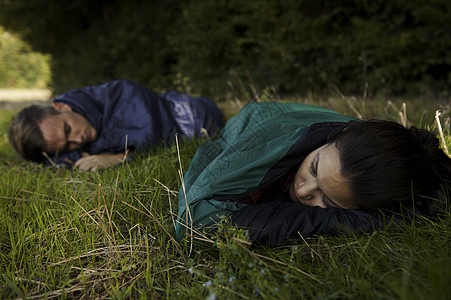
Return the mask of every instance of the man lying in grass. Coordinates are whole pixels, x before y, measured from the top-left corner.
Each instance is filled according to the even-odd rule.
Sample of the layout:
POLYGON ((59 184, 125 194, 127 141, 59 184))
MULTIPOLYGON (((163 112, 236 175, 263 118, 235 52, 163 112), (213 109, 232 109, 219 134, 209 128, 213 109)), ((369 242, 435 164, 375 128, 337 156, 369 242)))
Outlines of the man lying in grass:
POLYGON ((71 90, 55 98, 51 107, 35 105, 26 108, 19 113, 10 125, 9 132, 10 143, 21 156, 30 161, 73 165, 83 171, 92 171, 109 167, 122 161, 129 155, 128 150, 144 150, 157 145, 170 144, 174 139, 176 133, 188 137, 201 137, 203 128, 210 134, 214 134, 222 125, 223 114, 209 99, 201 97, 193 97, 174 91, 159 95, 136 83, 125 80, 118 80, 98 86, 94 86, 71 90))
POLYGON ((180 241, 185 235, 195 236, 214 229, 221 216, 230 216, 229 221, 238 226, 249 230, 249 238, 253 242, 277 245, 289 239, 299 239, 312 234, 334 234, 350 231, 362 232, 382 228, 392 220, 399 221, 404 216, 413 214, 434 215, 434 209, 443 201, 442 192, 451 180, 451 160, 439 147, 439 140, 430 132, 412 127, 408 129, 394 122, 382 121, 360 121, 333 111, 309 105, 289 103, 251 103, 227 123, 217 140, 204 142, 199 148, 190 165, 179 193, 179 222, 177 228, 177 237, 180 241))

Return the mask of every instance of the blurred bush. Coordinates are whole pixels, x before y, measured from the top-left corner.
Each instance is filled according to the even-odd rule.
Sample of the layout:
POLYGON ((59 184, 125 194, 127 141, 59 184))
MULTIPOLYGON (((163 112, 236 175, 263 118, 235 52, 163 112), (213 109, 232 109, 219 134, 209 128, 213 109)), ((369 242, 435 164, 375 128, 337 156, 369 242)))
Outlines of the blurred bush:
POLYGON ((0 88, 46 88, 50 81, 50 56, 35 52, 32 51, 31 47, 18 36, 10 33, 0 26, 0 88))
POLYGON ((451 2, 447 0, 403 0, 391 1, 337 0, 333 1, 303 0, 192 0, 178 1, 136 0, 132 1, 106 0, 99 1, 83 0, 62 1, 56 0, 16 0, 0 2, 0 22, 12 30, 21 31, 30 43, 40 51, 50 53, 53 58, 52 67, 55 90, 60 91, 77 86, 96 84, 118 78, 128 78, 157 89, 181 88, 208 95, 224 95, 230 88, 241 84, 259 89, 270 86, 285 94, 326 93, 337 86, 344 94, 379 93, 398 95, 426 93, 436 96, 448 96, 451 82, 451 29, 451 2))
POLYGON ((324 91, 335 85, 346 93, 362 93, 367 83, 370 91, 388 93, 405 93, 432 92, 443 95, 448 95, 451 78, 451 30, 450 22, 451 2, 439 0, 432 1, 412 0, 382 1, 347 0, 335 1, 297 0, 240 1, 194 0, 184 7, 183 19, 186 23, 178 28, 174 46, 178 49, 180 71, 192 78, 202 79, 194 82, 205 89, 219 79, 225 82, 227 72, 232 68, 244 79, 248 73, 254 82, 263 86, 274 85, 281 93, 304 93, 308 91, 324 91))

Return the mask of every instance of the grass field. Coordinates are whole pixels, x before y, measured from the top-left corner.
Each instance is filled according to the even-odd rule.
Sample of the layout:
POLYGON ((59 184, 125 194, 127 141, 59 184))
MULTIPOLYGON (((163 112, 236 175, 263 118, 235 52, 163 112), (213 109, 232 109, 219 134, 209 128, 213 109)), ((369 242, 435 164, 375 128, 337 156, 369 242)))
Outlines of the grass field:
MULTIPOLYGON (((175 147, 163 149, 137 156, 133 160, 98 173, 82 173, 70 170, 47 168, 24 162, 13 152, 7 142, 6 129, 14 112, 0 109, 0 298, 70 298, 91 299, 95 298, 142 299, 151 298, 192 299, 449 299, 451 292, 451 219, 449 205, 438 220, 416 218, 408 221, 403 225, 378 232, 359 235, 350 234, 337 237, 320 236, 308 237, 304 241, 277 248, 253 247, 248 245, 244 233, 233 228, 225 228, 208 242, 194 245, 174 242, 174 216, 177 212, 177 196, 180 185, 177 151, 175 147)), ((449 107, 448 103, 409 99, 405 114, 402 108, 403 99, 389 103, 387 99, 369 100, 342 97, 318 99, 311 97, 301 101, 333 108, 345 114, 400 120, 407 119, 407 123, 434 129, 435 109, 442 109, 442 122, 448 147, 451 141, 449 133, 449 107)), ((201 140, 180 146, 182 168, 185 172, 201 140)), ((222 104, 229 117, 237 112, 242 104, 238 101, 222 104)))

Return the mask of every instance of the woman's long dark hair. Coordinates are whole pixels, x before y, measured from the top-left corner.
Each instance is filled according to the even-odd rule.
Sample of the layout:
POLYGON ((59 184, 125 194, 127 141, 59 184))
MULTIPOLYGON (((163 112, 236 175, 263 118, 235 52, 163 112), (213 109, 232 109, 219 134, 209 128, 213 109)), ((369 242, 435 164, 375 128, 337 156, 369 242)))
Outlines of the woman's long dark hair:
POLYGON ((431 189, 438 189, 451 182, 451 160, 440 147, 439 141, 431 132, 413 127, 408 129, 394 122, 373 120, 373 121, 356 122, 339 132, 332 133, 327 142, 335 144, 339 151, 342 168, 341 173, 349 182, 354 195, 353 202, 361 209, 367 210, 386 209, 396 209, 400 207, 400 202, 407 203, 413 203, 414 197, 428 194, 431 189))

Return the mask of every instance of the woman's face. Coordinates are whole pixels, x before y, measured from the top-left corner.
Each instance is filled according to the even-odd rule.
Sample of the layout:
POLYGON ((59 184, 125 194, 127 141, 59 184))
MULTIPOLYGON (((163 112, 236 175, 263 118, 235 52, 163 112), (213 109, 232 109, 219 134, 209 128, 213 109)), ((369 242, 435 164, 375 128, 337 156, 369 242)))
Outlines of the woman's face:
POLYGON ((341 174, 341 164, 338 150, 334 144, 327 144, 310 153, 305 159, 297 171, 290 188, 290 197, 295 202, 311 206, 319 206, 323 208, 330 207, 339 207, 347 209, 358 208, 351 202, 352 196, 351 189, 349 184, 341 174))

